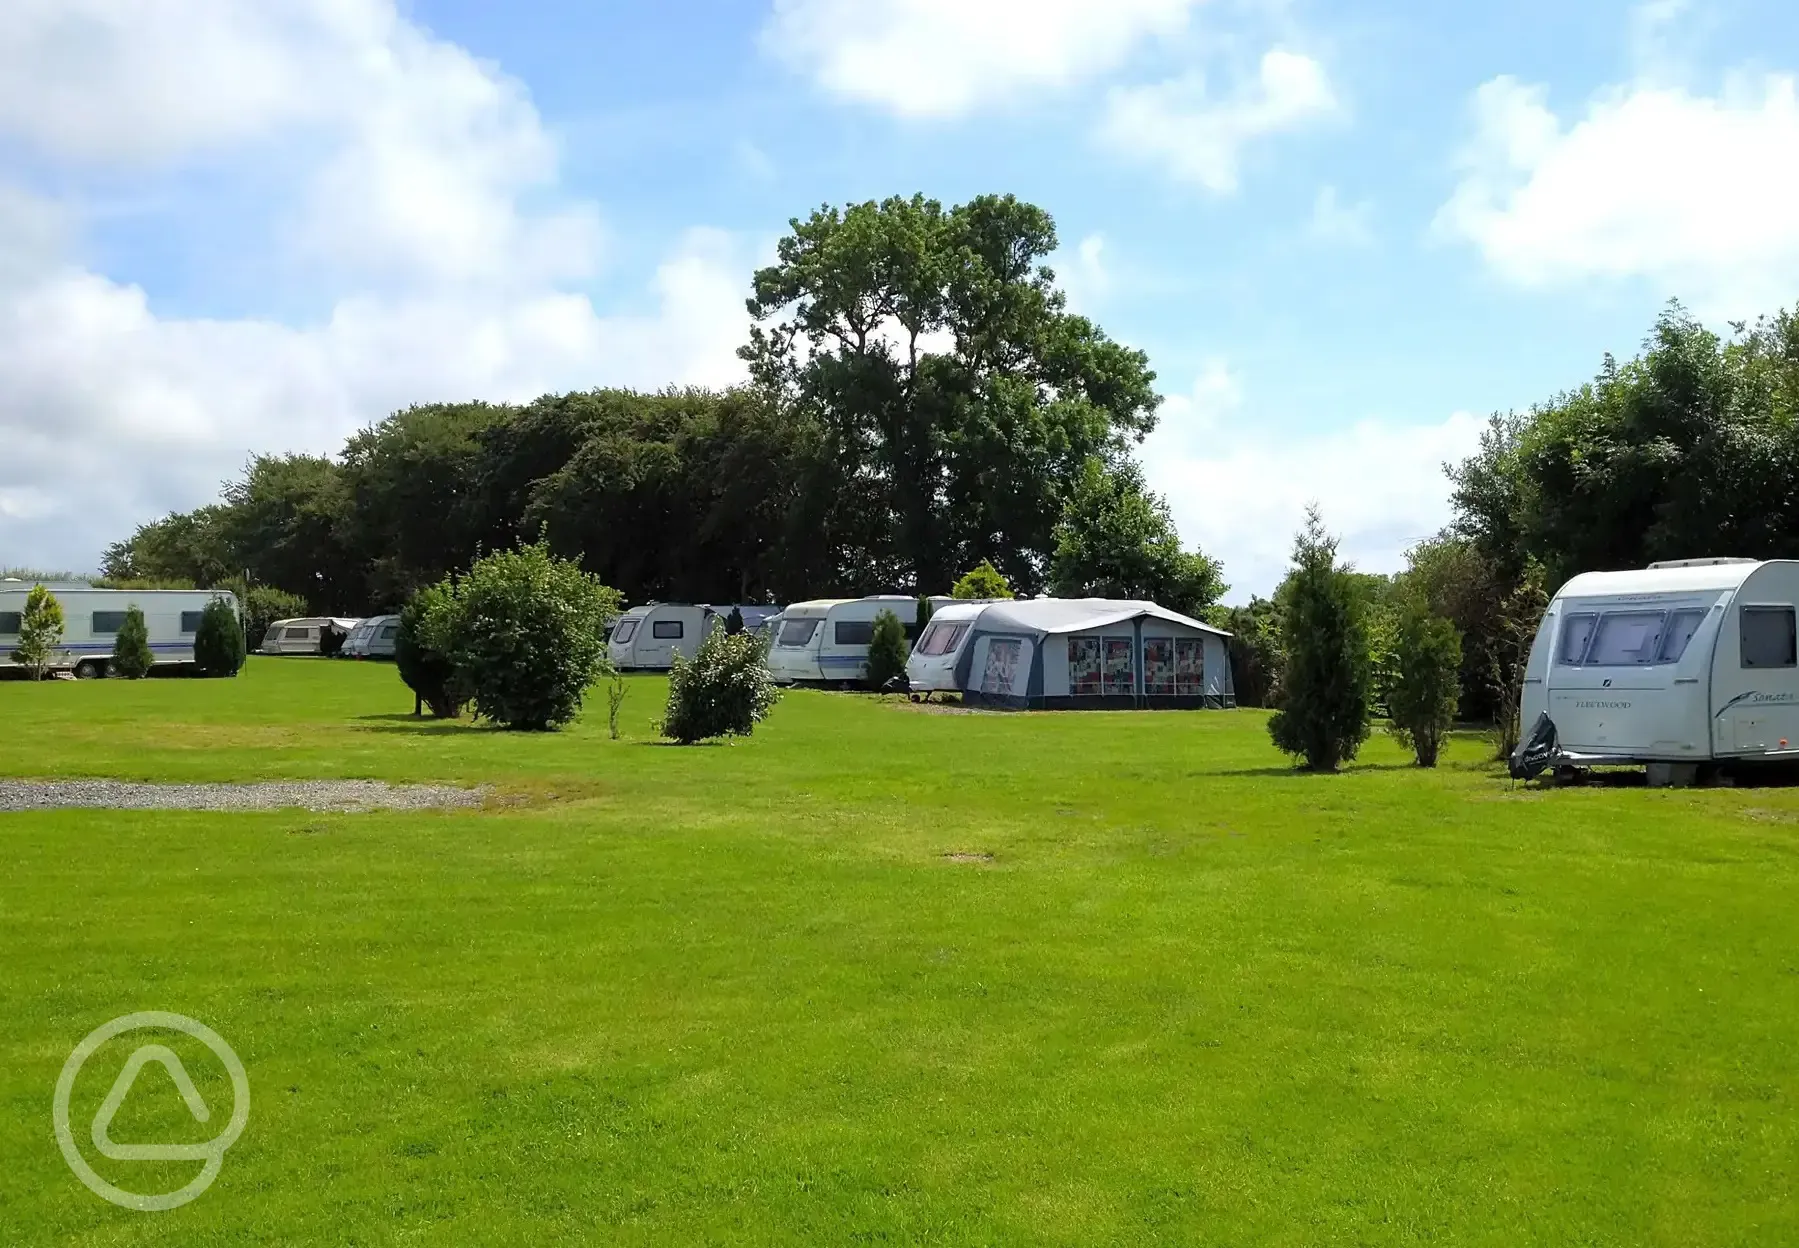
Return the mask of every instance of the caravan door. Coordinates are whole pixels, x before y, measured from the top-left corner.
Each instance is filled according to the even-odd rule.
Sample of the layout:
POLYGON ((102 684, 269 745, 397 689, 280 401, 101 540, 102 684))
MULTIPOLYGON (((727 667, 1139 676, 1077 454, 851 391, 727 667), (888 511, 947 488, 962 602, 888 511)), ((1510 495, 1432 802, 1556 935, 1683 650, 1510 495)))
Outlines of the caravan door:
POLYGON ((1711 674, 1712 694, 1711 734, 1714 754, 1718 757, 1791 753, 1799 748, 1799 626, 1793 601, 1782 602, 1756 583, 1765 576, 1766 569, 1750 579, 1723 615, 1711 674))

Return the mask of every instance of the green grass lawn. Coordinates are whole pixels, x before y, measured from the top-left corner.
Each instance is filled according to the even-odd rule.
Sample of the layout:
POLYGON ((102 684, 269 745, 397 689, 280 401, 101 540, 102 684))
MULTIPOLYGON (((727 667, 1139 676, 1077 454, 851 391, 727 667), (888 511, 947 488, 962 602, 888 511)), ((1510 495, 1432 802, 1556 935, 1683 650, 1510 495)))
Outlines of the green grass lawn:
MULTIPOLYGON (((1297 776, 1270 747, 1259 712, 933 715, 853 696, 791 693, 752 741, 683 749, 654 742, 662 682, 635 679, 618 743, 598 715, 553 737, 417 722, 390 666, 255 658, 240 680, 0 684, 0 774, 164 780, 347 778, 491 783, 496 799, 485 811, 363 815, 70 812, 0 816, 0 1244, 180 1244, 1774 1244, 1799 1242, 1799 790, 1513 790, 1466 738, 1434 774, 1412 769, 1385 738, 1340 777, 1297 776), (245 1060, 253 1093, 249 1125, 210 1192, 171 1213, 128 1213, 94 1197, 66 1168, 51 1132, 51 1090, 74 1043, 112 1016, 152 1008, 192 1015, 218 1030, 245 1060)), ((210 1137, 152 1067, 112 1128, 118 1140, 210 1137)), ((97 1161, 107 1178, 148 1191, 180 1187, 197 1165, 97 1161)), ((78 1140, 130 1047, 123 1040, 76 1085, 78 1140)), ((230 1100, 198 1050, 188 1064, 210 1105, 230 1100)))

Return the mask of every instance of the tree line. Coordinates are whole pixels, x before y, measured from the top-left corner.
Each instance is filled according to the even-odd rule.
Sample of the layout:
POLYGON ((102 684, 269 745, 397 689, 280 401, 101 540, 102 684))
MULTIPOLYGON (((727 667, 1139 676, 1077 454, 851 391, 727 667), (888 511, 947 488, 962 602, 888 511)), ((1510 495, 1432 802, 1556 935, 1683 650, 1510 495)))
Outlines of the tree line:
MULTIPOLYGON (((1417 613, 1448 622, 1460 639, 1454 709, 1464 720, 1495 723, 1498 749, 1509 753, 1519 729, 1516 714, 1525 661, 1547 603, 1561 584, 1579 572, 1638 568, 1658 560, 1719 555, 1764 558, 1799 558, 1799 315, 1786 311, 1732 326, 1728 337, 1709 331, 1676 302, 1658 316, 1637 357, 1622 363, 1607 353, 1595 379, 1524 411, 1494 414, 1473 456, 1447 467, 1453 519, 1442 532, 1414 546, 1397 576, 1373 576, 1337 565, 1333 585, 1355 616, 1354 635, 1338 668, 1366 666, 1365 694, 1375 712, 1388 713, 1406 664, 1426 649, 1439 656, 1450 652, 1443 637, 1420 632, 1417 613)), ((1312 640, 1295 602, 1325 535, 1320 528, 1300 538, 1293 571, 1273 595, 1216 614, 1235 635, 1231 659, 1240 702, 1282 707, 1288 699, 1294 652, 1312 640)))
POLYGON ((106 551, 103 574, 116 581, 273 587, 325 615, 396 610, 414 594, 487 553, 541 540, 632 600, 783 602, 813 596, 945 592, 958 573, 989 559, 1019 592, 1143 596, 1198 614, 1225 591, 1218 562, 1182 546, 1164 501, 1148 489, 1132 451, 1155 424, 1158 400, 1147 358, 1070 311, 1046 260, 1057 244, 1049 214, 1009 196, 985 196, 951 208, 920 196, 821 209, 793 225, 772 264, 751 276, 748 383, 731 389, 597 390, 542 397, 526 404, 442 403, 409 407, 352 436, 338 455, 257 455, 215 503, 148 523, 106 551))

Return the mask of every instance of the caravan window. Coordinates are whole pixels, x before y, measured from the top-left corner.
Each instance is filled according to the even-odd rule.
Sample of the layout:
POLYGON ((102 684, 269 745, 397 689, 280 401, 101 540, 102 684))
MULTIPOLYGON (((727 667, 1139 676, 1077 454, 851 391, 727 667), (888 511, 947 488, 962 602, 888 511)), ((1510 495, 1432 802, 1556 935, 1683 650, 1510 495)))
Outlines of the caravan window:
POLYGON ((797 618, 783 622, 776 644, 780 647, 791 648, 803 647, 811 642, 819 624, 817 619, 797 618))
POLYGON ((956 651, 970 627, 967 623, 942 623, 929 625, 917 648, 919 654, 929 656, 940 656, 950 654, 956 651))
POLYGON ((396 639, 399 625, 395 624, 389 624, 381 627, 379 633, 379 640, 385 641, 396 639))
POLYGON ((634 635, 639 623, 638 619, 628 619, 620 622, 617 626, 612 638, 615 643, 628 643, 634 635))
POLYGON ((1586 664, 1600 666, 1653 664, 1659 651, 1665 615, 1661 611, 1609 612, 1602 617, 1588 649, 1586 664))
POLYGON ((660 620, 652 622, 652 638, 658 640, 677 640, 684 638, 684 622, 680 620, 660 620))
POLYGON ((0 636, 16 636, 21 632, 22 624, 22 612, 0 612, 0 636))
POLYGON ((120 611, 101 611, 92 613, 91 622, 91 631, 92 635, 118 634, 128 613, 120 611))
POLYGON ((182 634, 194 634, 198 632, 203 612, 190 611, 181 613, 180 620, 180 626, 182 634))
POLYGON ((1708 612, 1704 609, 1682 609, 1671 613, 1663 635, 1658 661, 1671 663, 1679 661, 1695 633, 1703 622, 1708 612))
POLYGON ((313 635, 310 629, 303 627, 287 627, 284 636, 285 640, 307 640, 312 639, 313 635))
POLYGON ((836 622, 834 629, 834 644, 841 646, 866 646, 872 643, 874 626, 872 621, 859 621, 845 620, 836 622))
POLYGON ((1583 660, 1598 617, 1594 614, 1577 614, 1568 616, 1564 623, 1558 655, 1558 662, 1563 665, 1579 665, 1583 660))
POLYGON ((1799 665, 1799 655, 1796 651, 1795 609, 1790 606, 1744 606, 1740 613, 1741 668, 1792 668, 1799 665))

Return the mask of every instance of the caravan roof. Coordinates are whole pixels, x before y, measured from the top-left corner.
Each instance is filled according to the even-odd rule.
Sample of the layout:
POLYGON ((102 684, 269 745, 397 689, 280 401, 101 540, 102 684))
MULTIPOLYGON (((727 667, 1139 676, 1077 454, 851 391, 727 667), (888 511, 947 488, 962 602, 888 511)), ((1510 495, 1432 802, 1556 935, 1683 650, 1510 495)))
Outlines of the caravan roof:
POLYGON ((1691 593, 1738 589, 1762 563, 1758 561, 1704 563, 1684 562, 1625 571, 1585 573, 1575 576, 1563 586, 1555 597, 1562 598, 1605 597, 1624 595, 1691 593))
POLYGON ((1183 625, 1222 637, 1229 637, 1229 633, 1149 601, 1106 599, 1045 599, 999 600, 985 604, 981 617, 982 627, 991 630, 1006 627, 1049 634, 1078 632, 1145 616, 1183 625))

